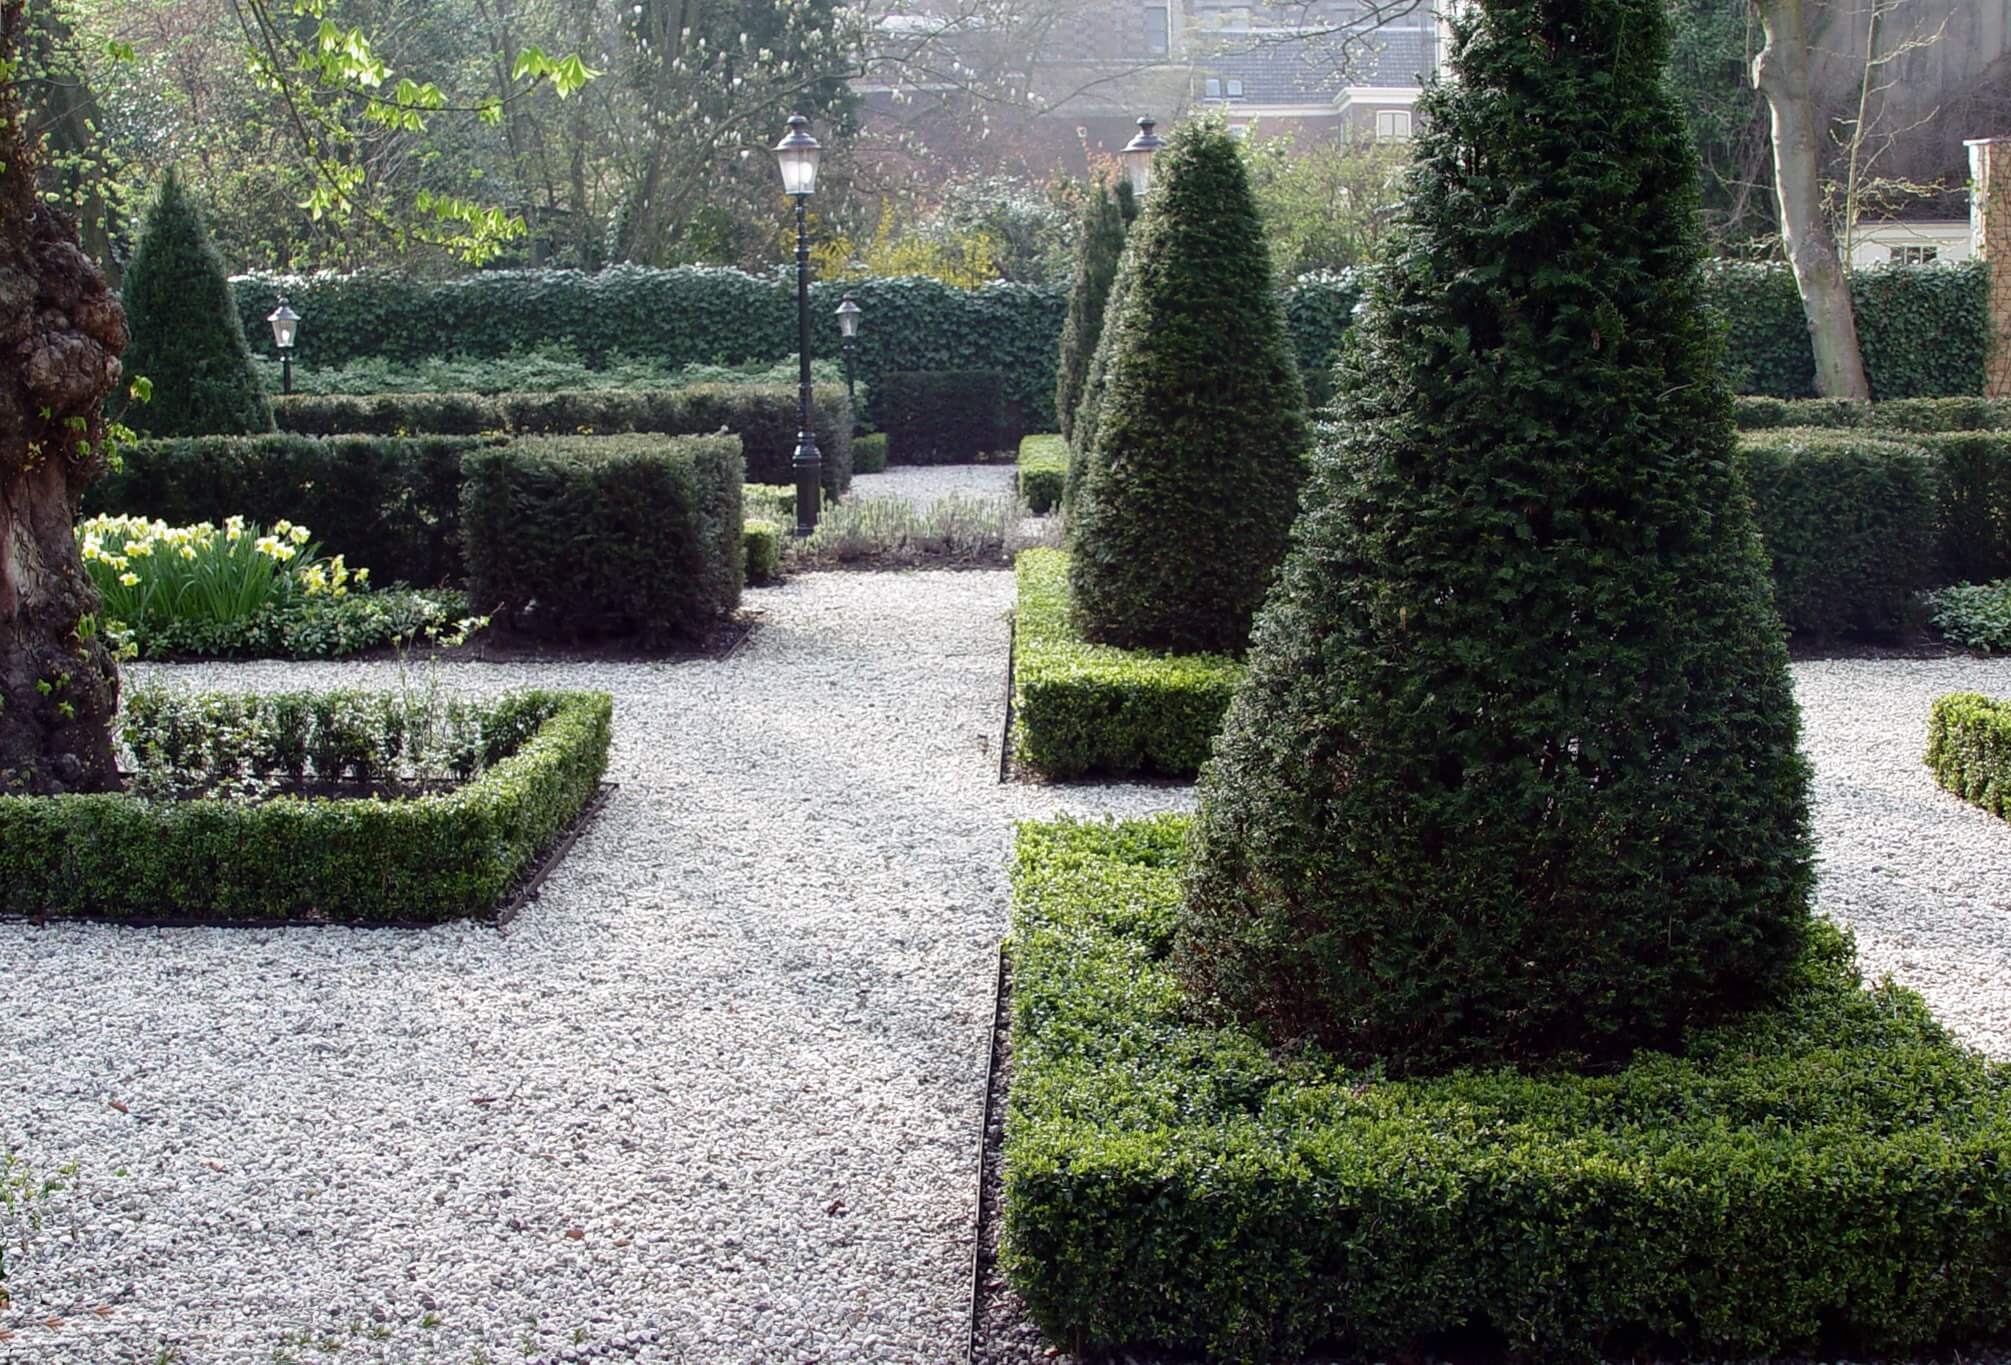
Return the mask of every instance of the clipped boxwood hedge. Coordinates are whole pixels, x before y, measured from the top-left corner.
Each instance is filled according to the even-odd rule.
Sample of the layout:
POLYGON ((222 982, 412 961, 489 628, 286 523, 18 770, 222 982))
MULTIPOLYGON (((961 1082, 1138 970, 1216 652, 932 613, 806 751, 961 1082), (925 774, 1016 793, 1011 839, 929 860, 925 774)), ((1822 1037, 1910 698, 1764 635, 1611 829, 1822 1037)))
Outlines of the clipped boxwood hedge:
POLYGON ((1891 631, 1908 624, 1916 613, 1915 597, 1935 581, 1938 566, 1937 469, 1920 446, 1853 432, 1793 429, 1747 435, 1741 444, 1760 533, 1770 558, 1777 606, 1789 630, 1820 635, 1891 631))
MULTIPOLYGON (((307 396, 280 399, 275 409, 281 429, 322 435, 345 431, 406 435, 437 432, 506 432, 518 435, 609 435, 635 433, 706 435, 723 431, 740 436, 750 478, 758 482, 794 483, 793 458, 799 432, 799 393, 793 385, 708 383, 649 390, 573 390, 481 396, 470 394, 400 394, 365 397, 307 396)), ((849 489, 852 473, 851 411, 842 385, 820 385, 813 388, 812 422, 822 459, 822 484, 835 497, 849 489)))
POLYGON ((1925 760, 1941 787, 2001 818, 2011 818, 2011 702, 1994 700, 1973 692, 1938 697, 1931 706, 1925 760))
POLYGON ((1750 395, 1734 399, 1735 422, 1743 430, 1762 430, 1786 427, 1850 428, 1881 432, 1933 433, 2011 430, 2011 399, 1967 396, 1896 399, 1875 403, 1828 399, 1787 399, 1750 395))
POLYGON ((876 391, 876 423, 887 438, 889 464, 900 465, 951 463, 978 460, 1001 449, 1005 441, 1005 397, 1003 376, 996 370, 896 371, 884 376, 876 391))
POLYGON ((888 440, 885 433, 875 433, 867 435, 857 435, 852 440, 854 472, 860 474, 885 472, 887 465, 888 440))
POLYGON ((762 519, 749 519, 742 525, 745 550, 746 578, 749 583, 768 583, 779 577, 782 552, 782 527, 774 521, 762 519))
POLYGON ((265 436, 170 438, 137 442, 123 449, 120 467, 88 487, 84 513, 138 515, 184 525, 207 521, 220 524, 234 514, 266 526, 283 519, 310 526, 321 543, 359 567, 368 567, 374 583, 431 586, 459 580, 463 571, 459 542, 462 456, 502 438, 265 436))
POLYGON ((1094 773, 1117 776, 1141 771, 1176 777, 1193 777, 1207 757, 1223 715, 1244 671, 1234 660, 1210 655, 1177 656, 1090 644, 1072 627, 1069 608, 1066 552, 1040 549, 1023 551, 1016 559, 1017 604, 1013 649, 1014 757, 1049 778, 1065 778, 1094 773))
POLYGON ((1684 1055, 1642 1054, 1609 1075, 1489 1070, 1399 1082, 1341 1068, 1311 1048, 1276 1054, 1186 998, 1166 961, 1179 909, 1184 819, 1126 824, 1022 824, 1015 852, 1010 932, 1012 1081, 1005 1116, 1003 1266, 1038 1325, 1073 1351, 1151 1342, 1239 1361, 1289 1357, 1321 1342, 1387 1359, 1424 1353, 1441 1334, 1472 1332, 1523 1359, 1657 1354, 1739 1358, 1859 1347, 1884 1354, 1989 1335, 2011 1325, 2011 1072, 1952 1043, 1916 996, 1890 985, 1862 990, 1847 939, 1823 920, 1779 1005, 1688 1038, 1684 1055))
MULTIPOLYGON (((452 791, 406 799, 158 800, 124 794, 0 797, 0 913, 28 916, 241 921, 430 922, 490 914, 594 797, 605 770, 611 734, 612 700, 604 693, 525 692, 493 704, 507 731, 530 731, 520 744, 487 754, 481 771, 452 791)), ((281 697, 274 702, 312 708, 315 697, 281 697)))
POLYGON ((622 437, 531 437, 468 455, 462 514, 469 574, 469 597, 479 612, 500 611, 521 629, 548 636, 634 635, 651 644, 702 635, 738 606, 745 576, 742 460, 737 436, 671 437, 633 435, 622 437))
POLYGON ((1018 494, 1034 515, 1046 515, 1061 503, 1070 453, 1068 443, 1060 435, 1028 435, 1020 443, 1017 462, 1018 494))

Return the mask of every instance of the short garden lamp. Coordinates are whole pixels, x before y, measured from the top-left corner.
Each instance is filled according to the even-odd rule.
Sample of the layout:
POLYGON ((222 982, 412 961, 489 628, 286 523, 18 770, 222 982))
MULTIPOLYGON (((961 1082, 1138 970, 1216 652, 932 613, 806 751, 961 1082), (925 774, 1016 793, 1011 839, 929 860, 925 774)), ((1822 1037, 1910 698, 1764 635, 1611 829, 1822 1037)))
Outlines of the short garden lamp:
POLYGON ((1139 131, 1123 149, 1122 156, 1126 173, 1135 195, 1142 199, 1149 190, 1154 154, 1165 144, 1154 132, 1157 123, 1150 116, 1142 116, 1136 121, 1139 131))
POLYGON ((267 318, 273 333, 275 344, 282 356, 282 393, 291 394, 291 378, 292 354, 300 316, 288 306, 286 299, 282 294, 277 301, 278 306, 267 318))
POLYGON ((808 303, 810 264, 806 204, 814 190, 820 147, 809 131, 809 121, 799 113, 788 118, 788 132, 774 147, 785 193, 793 199, 797 232, 796 262, 799 335, 799 439, 792 462, 796 478, 797 536, 808 536, 815 528, 820 505, 821 457, 815 442, 811 416, 812 404, 810 334, 808 303))
POLYGON ((855 405, 854 358, 859 324, 862 312, 851 293, 847 292, 835 312, 842 339, 848 397, 848 403, 855 405))

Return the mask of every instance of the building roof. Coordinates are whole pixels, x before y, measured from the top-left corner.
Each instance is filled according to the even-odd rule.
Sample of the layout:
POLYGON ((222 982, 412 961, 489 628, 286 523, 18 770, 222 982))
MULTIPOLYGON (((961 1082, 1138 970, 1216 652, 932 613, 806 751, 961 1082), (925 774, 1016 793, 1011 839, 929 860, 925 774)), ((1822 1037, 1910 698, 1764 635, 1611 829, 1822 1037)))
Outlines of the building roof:
POLYGON ((1194 54, 1194 65, 1200 76, 1228 81, 1241 81, 1241 101, 1251 106, 1333 104, 1349 89, 1420 87, 1433 70, 1435 43, 1432 31, 1406 28, 1377 30, 1343 39, 1329 34, 1298 37, 1283 33, 1255 33, 1224 39, 1218 51, 1194 54))

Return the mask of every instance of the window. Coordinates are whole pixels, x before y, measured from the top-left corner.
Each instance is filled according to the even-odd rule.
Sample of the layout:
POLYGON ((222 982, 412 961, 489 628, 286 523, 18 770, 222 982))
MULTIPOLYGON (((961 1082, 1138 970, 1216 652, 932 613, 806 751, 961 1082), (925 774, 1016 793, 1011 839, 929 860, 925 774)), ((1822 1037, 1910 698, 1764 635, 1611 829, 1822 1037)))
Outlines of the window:
POLYGON ((1169 53, 1169 8, 1163 4, 1144 8, 1145 50, 1148 55, 1161 56, 1169 53))
POLYGON ((1205 98, 1215 99, 1221 97, 1221 81, 1216 78, 1206 78, 1204 88, 1205 98))
POLYGON ((1908 245, 1890 247, 1890 261, 1897 264, 1910 265, 1922 265, 1935 262, 1938 258, 1938 248, 1934 246, 1908 245))
POLYGON ((1227 94, 1229 98, 1238 99, 1243 98, 1243 82, 1239 79, 1232 79, 1227 80, 1227 94))
POLYGON ((1375 114, 1375 132, 1378 140, 1397 140, 1408 139, 1411 135, 1411 113, 1407 110, 1381 110, 1375 114))

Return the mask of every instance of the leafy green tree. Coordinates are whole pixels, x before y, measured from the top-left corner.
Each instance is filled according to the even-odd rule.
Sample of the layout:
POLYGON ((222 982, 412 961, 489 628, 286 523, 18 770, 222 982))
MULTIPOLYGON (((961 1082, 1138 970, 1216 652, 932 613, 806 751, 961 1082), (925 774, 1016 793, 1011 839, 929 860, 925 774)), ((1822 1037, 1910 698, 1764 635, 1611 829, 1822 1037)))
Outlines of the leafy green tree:
POLYGON ((139 245, 127 268, 122 296, 132 337, 125 357, 128 370, 151 381, 153 398, 134 413, 134 425, 151 434, 165 436, 260 433, 274 430, 273 413, 257 372, 220 261, 197 210, 170 169, 147 216, 139 245))
POLYGON ((1290 557, 1256 631, 1250 666, 1201 783, 1177 954, 1189 985, 1283 1040, 1314 1037, 1346 1057, 1411 1072, 1471 1064, 1615 1058, 1767 997, 1802 946, 1812 885, 1805 768, 1780 625, 1741 476, 1715 332, 1697 306, 1703 261, 1696 166, 1682 118, 1660 82, 1668 45, 1663 0, 1483 0, 1455 24, 1455 79, 1428 93, 1405 217, 1344 360, 1290 557))
POLYGON ((1106 185, 1099 182, 1085 204, 1078 230, 1072 281, 1057 368, 1056 411, 1063 437, 1073 437, 1076 406, 1080 398, 1093 354, 1101 337, 1105 310, 1124 244, 1126 225, 1115 197, 1106 185))
POLYGON ((1107 370, 1091 449, 1071 514, 1070 577, 1075 618, 1089 637, 1112 644, 1190 652, 1239 653, 1283 552, 1304 472, 1308 433, 1303 390, 1286 336, 1263 227, 1236 144, 1219 122, 1203 122, 1179 129, 1156 159, 1153 188, 1125 249, 1126 291, 1106 322, 1107 370))

